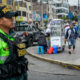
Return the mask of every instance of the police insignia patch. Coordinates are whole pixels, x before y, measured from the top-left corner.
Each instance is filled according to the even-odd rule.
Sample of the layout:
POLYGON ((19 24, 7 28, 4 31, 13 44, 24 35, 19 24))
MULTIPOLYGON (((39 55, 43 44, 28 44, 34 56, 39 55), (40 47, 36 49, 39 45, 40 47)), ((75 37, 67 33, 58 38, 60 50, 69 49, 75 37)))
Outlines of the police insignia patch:
POLYGON ((4 14, 8 12, 9 10, 10 12, 10 8, 9 7, 5 7, 2 11, 4 12, 4 14))
POLYGON ((9 50, 9 47, 5 47, 7 48, 4 48, 4 50, 9 50))

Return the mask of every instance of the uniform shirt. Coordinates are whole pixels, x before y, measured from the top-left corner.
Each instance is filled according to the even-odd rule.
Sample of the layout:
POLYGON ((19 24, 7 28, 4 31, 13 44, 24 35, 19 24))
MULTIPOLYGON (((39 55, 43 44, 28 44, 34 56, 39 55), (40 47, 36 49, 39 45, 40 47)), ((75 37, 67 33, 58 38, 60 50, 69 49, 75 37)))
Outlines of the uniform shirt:
MULTIPOLYGON (((8 44, 9 43, 6 43, 0 36, 0 64, 3 64, 8 56, 10 55, 8 44)), ((9 35, 5 33, 0 29, 0 33, 1 33, 10 40, 14 41, 13 40, 15 39, 9 35)))

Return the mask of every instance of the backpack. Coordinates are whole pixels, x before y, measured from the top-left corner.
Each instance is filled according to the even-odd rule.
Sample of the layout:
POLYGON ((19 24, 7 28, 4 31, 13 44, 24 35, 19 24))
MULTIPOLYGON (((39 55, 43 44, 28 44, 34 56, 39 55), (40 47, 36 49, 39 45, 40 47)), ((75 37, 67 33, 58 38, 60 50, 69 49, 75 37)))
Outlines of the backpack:
POLYGON ((68 34, 69 28, 66 32, 65 37, 66 40, 68 38, 68 34))
POLYGON ((70 38, 75 38, 76 37, 75 32, 76 32, 75 29, 71 29, 69 28, 66 32, 65 38, 67 39, 70 38), (69 31, 71 30, 71 33, 69 35, 69 31))
POLYGON ((48 54, 52 54, 54 51, 53 47, 50 47, 48 50, 48 54))
POLYGON ((38 44, 44 46, 42 45, 47 45, 47 43, 46 38, 44 34, 40 34, 38 40, 38 44))

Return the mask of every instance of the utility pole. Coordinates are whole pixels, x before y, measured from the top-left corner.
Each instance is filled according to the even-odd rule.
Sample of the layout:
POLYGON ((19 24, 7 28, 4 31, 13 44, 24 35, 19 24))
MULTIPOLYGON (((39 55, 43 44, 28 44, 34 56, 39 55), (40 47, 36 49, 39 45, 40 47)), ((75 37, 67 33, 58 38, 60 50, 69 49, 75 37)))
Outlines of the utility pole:
POLYGON ((12 4, 13 10, 14 12, 15 10, 15 0, 13 0, 12 4))
POLYGON ((78 11, 79 9, 79 0, 78 1, 78 11))
POLYGON ((47 1, 47 10, 48 20, 49 22, 49 5, 48 0, 47 1))
POLYGON ((31 6, 32 14, 32 25, 33 23, 33 1, 31 0, 32 8, 31 6))
POLYGON ((40 27, 44 27, 43 15, 43 5, 42 0, 40 0, 41 10, 41 18, 42 16, 41 24, 42 26, 40 27))
MULTIPOLYGON (((44 27, 44 23, 43 16, 43 10, 44 12, 43 8, 44 10, 43 5, 43 1, 46 1, 44 0, 40 0, 41 10, 41 14, 42 18, 41 23, 42 23, 42 27, 44 27)), ((47 8, 48 20, 49 22, 49 0, 46 0, 47 4, 47 8)))
MULTIPOLYGON (((80 17, 80 10, 79 12, 80 7, 80 5, 79 7, 80 3, 79 0, 78 1, 78 16, 80 17)), ((79 19, 80 19, 80 18, 79 18, 79 19)))

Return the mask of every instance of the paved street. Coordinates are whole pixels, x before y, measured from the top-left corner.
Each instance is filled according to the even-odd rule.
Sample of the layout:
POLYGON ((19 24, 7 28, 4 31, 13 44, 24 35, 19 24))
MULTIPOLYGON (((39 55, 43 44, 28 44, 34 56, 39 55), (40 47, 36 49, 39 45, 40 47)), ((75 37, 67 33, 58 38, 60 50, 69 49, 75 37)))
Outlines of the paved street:
POLYGON ((55 64, 54 64, 44 61, 37 59, 28 55, 25 56, 28 58, 29 62, 29 69, 28 73, 29 77, 28 75, 28 80, 80 80, 80 71, 76 70, 68 69, 55 64))
POLYGON ((80 76, 75 76, 63 75, 57 75, 44 73, 32 71, 30 72, 29 73, 29 80, 80 80, 80 76))
POLYGON ((80 65, 80 49, 79 51, 80 47, 80 41, 79 43, 80 39, 79 38, 76 42, 76 48, 75 53, 70 54, 72 55, 68 54, 68 49, 66 45, 65 51, 57 54, 50 54, 52 55, 48 54, 37 54, 37 46, 34 46, 27 49, 28 52, 34 55, 41 56, 39 57, 49 58, 50 59, 59 61, 67 63, 72 64, 80 65))

